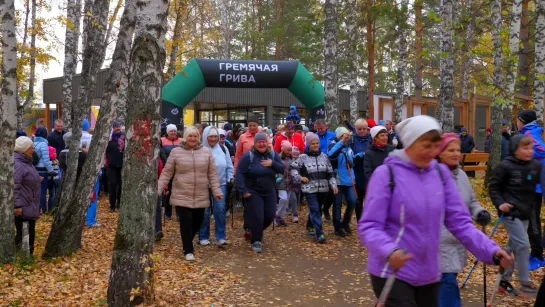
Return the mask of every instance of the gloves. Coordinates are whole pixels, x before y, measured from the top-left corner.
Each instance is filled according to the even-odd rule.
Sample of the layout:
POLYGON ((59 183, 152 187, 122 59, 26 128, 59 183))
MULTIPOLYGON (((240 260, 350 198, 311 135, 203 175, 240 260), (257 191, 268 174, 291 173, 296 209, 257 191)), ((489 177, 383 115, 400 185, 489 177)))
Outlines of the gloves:
POLYGON ((279 177, 277 178, 276 179, 276 183, 279 183, 283 180, 281 179, 283 178, 279 177))
POLYGON ((392 141, 392 145, 395 147, 397 147, 398 143, 397 137, 396 139, 395 137, 392 141))
POLYGON ((485 210, 484 210, 480 212, 479 212, 477 216, 476 221, 479 225, 484 226, 490 224, 491 220, 491 216, 489 212, 485 210))

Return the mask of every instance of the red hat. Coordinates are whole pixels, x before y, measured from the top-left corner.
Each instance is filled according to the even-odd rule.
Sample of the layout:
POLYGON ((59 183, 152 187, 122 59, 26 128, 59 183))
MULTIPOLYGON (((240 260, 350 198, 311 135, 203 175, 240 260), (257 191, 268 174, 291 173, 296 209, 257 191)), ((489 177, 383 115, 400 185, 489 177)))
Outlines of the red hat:
POLYGON ((490 132, 491 134, 492 130, 491 128, 487 128, 486 131, 486 132, 490 132))
POLYGON ((376 126, 377 125, 374 119, 368 119, 367 122, 369 128, 372 128, 376 126))

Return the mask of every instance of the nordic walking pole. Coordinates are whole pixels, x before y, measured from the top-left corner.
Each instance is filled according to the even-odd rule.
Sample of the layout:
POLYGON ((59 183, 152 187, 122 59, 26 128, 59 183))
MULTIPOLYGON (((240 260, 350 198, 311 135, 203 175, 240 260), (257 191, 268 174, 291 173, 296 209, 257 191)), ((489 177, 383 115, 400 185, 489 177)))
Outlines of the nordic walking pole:
MULTIPOLYGON (((490 303, 487 307, 493 307, 493 304, 495 296, 499 288, 504 271, 505 273, 505 268, 504 268, 500 265, 494 288, 491 296, 490 303)), ((510 248, 508 246, 505 250, 508 254, 512 254, 512 252, 510 248)), ((485 295, 486 297, 486 292, 485 295)))
MULTIPOLYGON (((386 303, 390 293, 396 280, 397 270, 394 270, 394 271, 387 279, 379 297, 376 307, 386 307, 386 303)), ((404 254, 405 253, 407 252, 403 250, 404 254)))
MULTIPOLYGON (((468 281, 471 275, 479 261, 477 260, 476 259, 466 279, 461 287, 461 289, 463 289, 468 281)), ((493 229, 492 233, 490 234, 489 239, 492 239, 493 235, 494 235, 498 228, 500 223, 502 222, 504 217, 502 213, 497 223, 493 229)))

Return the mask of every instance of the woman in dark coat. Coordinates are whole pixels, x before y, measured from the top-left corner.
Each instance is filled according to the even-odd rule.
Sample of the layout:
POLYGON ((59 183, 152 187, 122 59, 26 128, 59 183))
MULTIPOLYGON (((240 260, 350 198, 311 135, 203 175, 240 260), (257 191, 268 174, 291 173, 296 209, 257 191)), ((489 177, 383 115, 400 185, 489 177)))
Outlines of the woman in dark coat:
POLYGON ((389 153, 395 149, 394 147, 388 144, 388 132, 386 128, 380 125, 372 128, 370 132, 373 142, 368 148, 365 153, 364 166, 365 181, 366 185, 375 169, 382 165, 385 159, 388 157, 389 153))
POLYGON ((16 139, 14 157, 14 208, 16 232, 16 236, 15 240, 17 248, 20 249, 22 243, 23 223, 27 221, 28 225, 30 254, 34 253, 35 226, 36 221, 40 216, 40 204, 41 182, 44 178, 39 176, 38 172, 34 167, 32 161, 32 157, 34 149, 32 140, 25 136, 22 136, 16 139))

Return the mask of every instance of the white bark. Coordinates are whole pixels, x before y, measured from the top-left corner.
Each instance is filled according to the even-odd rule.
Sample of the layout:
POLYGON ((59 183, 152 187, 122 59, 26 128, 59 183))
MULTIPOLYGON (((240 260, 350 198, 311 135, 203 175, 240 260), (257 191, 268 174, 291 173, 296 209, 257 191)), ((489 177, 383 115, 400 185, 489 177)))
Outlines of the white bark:
POLYGON ((73 119, 72 104, 73 100, 72 93, 72 80, 77 68, 77 55, 81 14, 81 0, 67 0, 67 12, 65 38, 64 63, 63 74, 63 93, 62 114, 62 118, 64 122, 65 128, 71 131, 73 119))
MULTIPOLYGON (((31 23, 32 31, 30 36, 31 38, 29 50, 30 56, 29 62, 30 70, 29 75, 28 92, 27 96, 25 100, 22 104, 18 103, 17 108, 17 129, 22 129, 23 122, 23 118, 26 111, 30 106, 34 98, 34 93, 36 69, 36 0, 30 0, 31 10, 31 23)), ((48 130, 51 127, 47 127, 48 130)))
POLYGON ((112 307, 134 305, 145 303, 148 298, 153 296, 153 260, 149 257, 153 250, 154 237, 155 206, 157 198, 157 177, 159 153, 159 144, 161 91, 163 83, 163 69, 166 57, 165 46, 166 19, 168 8, 168 0, 139 0, 135 38, 131 53, 129 95, 132 106, 128 111, 127 136, 123 172, 124 183, 110 276, 108 292, 108 304, 112 307), (141 289, 135 294, 131 289, 141 289))
POLYGON ((175 0, 177 2, 175 6, 176 12, 176 18, 173 30, 172 41, 172 49, 169 58, 169 62, 167 72, 167 78, 172 79, 176 74, 176 64, 180 47, 180 42, 182 31, 183 21, 182 19, 183 13, 187 8, 187 2, 183 1, 175 0))
POLYGON ((441 55, 442 53, 440 72, 440 99, 438 107, 438 118, 442 126, 443 132, 450 132, 454 131, 454 85, 453 34, 453 0, 442 0, 441 13, 442 22, 441 35, 441 55))
POLYGON ((325 107, 327 122, 331 129, 336 129, 340 124, 340 114, 341 112, 338 97, 338 86, 337 63, 337 38, 338 26, 337 21, 338 17, 337 10, 337 0, 325 0, 324 6, 325 16, 325 24, 324 37, 325 41, 324 48, 324 59, 325 57, 324 74, 325 100, 325 107))
POLYGON ((402 0, 399 8, 401 15, 399 19, 398 26, 398 55, 399 59, 397 67, 397 71, 396 94, 394 115, 395 119, 398 123, 402 121, 402 114, 405 92, 405 76, 407 65, 407 29, 406 18, 408 7, 408 0, 402 0))
POLYGON ((351 0, 348 2, 347 13, 348 58, 350 62, 349 78, 350 94, 350 117, 352 124, 359 118, 358 95, 358 76, 359 66, 357 46, 359 41, 358 36, 359 28, 357 22, 357 0, 351 0))
POLYGON ((535 70, 534 93, 534 109, 536 113, 539 124, 543 125, 544 100, 545 98, 545 0, 536 0, 536 11, 537 19, 536 24, 535 47, 535 70))
POLYGON ((14 260, 15 254, 15 248, 13 235, 14 215, 14 196, 13 192, 14 180, 14 165, 13 154, 16 125, 17 101, 16 95, 17 91, 17 58, 15 17, 14 0, 0 0, 0 14, 2 37, 2 62, 0 71, 2 75, 0 91, 0 145, 0 183, 0 226, 0 264, 10 263, 14 260))
POLYGON ((471 43, 473 35, 474 23, 473 18, 470 17, 473 1, 474 0, 468 0, 466 7, 466 16, 470 19, 468 22, 465 35, 465 40, 464 44, 465 48, 465 60, 463 64, 464 66, 464 71, 462 83, 462 99, 469 99, 469 78, 471 66, 471 43))
MULTIPOLYGON (((507 74, 506 79, 507 87, 506 98, 507 96, 506 104, 503 105, 503 119, 508 120, 510 123, 512 120, 512 107, 515 102, 515 88, 517 80, 518 66, 518 61, 519 53, 521 48, 520 43, 520 32, 521 24, 522 4, 523 0, 514 0, 511 15, 511 22, 509 46, 509 50, 507 61, 507 74)), ((500 131, 496 132, 500 134, 500 131)))

